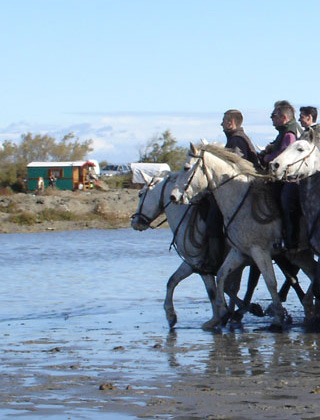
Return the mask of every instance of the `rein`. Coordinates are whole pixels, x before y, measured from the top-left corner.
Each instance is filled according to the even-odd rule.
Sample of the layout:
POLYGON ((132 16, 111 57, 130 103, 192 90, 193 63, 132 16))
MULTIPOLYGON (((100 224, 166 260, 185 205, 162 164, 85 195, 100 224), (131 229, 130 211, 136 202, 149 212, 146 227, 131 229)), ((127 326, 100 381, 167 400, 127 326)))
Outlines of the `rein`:
POLYGON ((172 247, 173 246, 178 254, 182 259, 184 259, 180 254, 176 247, 175 240, 182 223, 190 209, 191 209, 191 205, 189 206, 187 206, 186 210, 179 222, 173 234, 173 238, 170 245, 169 250, 170 251, 172 247))
MULTIPOLYGON (((198 160, 194 166, 194 171, 189 179, 185 189, 185 193, 190 185, 195 173, 199 166, 201 160, 203 163, 203 167, 204 171, 203 171, 207 179, 209 191, 213 192, 217 190, 221 187, 225 185, 229 182, 233 180, 242 174, 238 173, 229 178, 217 186, 213 186, 213 182, 209 175, 209 173, 204 161, 204 151, 202 148, 200 155, 197 155, 189 153, 189 156, 196 158, 198 158, 198 160)), ((233 243, 231 239, 228 234, 228 229, 234 220, 238 213, 242 207, 249 193, 251 188, 251 183, 249 186, 241 201, 227 224, 226 226, 224 223, 224 232, 227 238, 233 243)))
MULTIPOLYGON (((139 207, 139 211, 135 213, 131 216, 131 220, 132 219, 137 216, 143 220, 151 229, 155 229, 159 227, 167 221, 167 217, 156 225, 154 226, 149 225, 153 222, 154 218, 153 219, 143 214, 142 210, 147 194, 151 187, 153 182, 153 177, 152 179, 149 184, 148 184, 145 192, 143 198, 141 205, 139 207)), ((160 199, 159 203, 160 215, 171 203, 171 201, 167 202, 169 203, 164 204, 164 196, 165 188, 169 180, 169 177, 167 177, 162 187, 160 195, 160 199)))
POLYGON ((204 154, 205 150, 202 149, 200 155, 196 155, 189 152, 189 156, 192 157, 197 158, 198 160, 194 166, 194 169, 192 174, 189 179, 187 184, 184 190, 184 192, 186 192, 188 188, 189 188, 193 178, 200 164, 201 159, 203 162, 204 173, 207 179, 209 190, 212 192, 216 190, 231 181, 237 177, 241 175, 240 173, 236 174, 224 181, 220 184, 217 186, 213 186, 213 182, 211 177, 210 176, 204 161, 204 154))

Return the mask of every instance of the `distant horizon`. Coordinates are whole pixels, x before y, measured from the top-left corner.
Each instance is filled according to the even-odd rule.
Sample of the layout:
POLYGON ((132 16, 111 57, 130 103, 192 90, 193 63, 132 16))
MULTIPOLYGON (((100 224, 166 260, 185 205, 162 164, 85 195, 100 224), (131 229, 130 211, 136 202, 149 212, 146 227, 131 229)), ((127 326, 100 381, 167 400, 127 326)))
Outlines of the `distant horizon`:
MULTIPOLYGON (((0 143, 7 139, 18 143, 22 135, 29 132, 34 135, 39 134, 43 135, 47 134, 59 140, 65 135, 71 132, 82 141, 92 138, 94 151, 86 157, 114 164, 130 163, 139 160, 139 150, 145 146, 147 142, 156 136, 160 136, 164 131, 169 130, 179 146, 188 147, 190 142, 199 142, 201 138, 205 138, 210 142, 215 141, 225 143, 226 139, 221 127, 221 123, 224 111, 219 112, 213 111, 209 112, 172 112, 136 111, 130 112, 121 111, 117 112, 88 112, 70 113, 71 118, 63 124, 55 123, 41 124, 24 122, 22 121, 10 124, 6 127, 0 127, 0 143)), ((257 149, 265 146, 276 137, 277 133, 270 119, 271 105, 270 109, 243 110, 244 121, 243 127, 257 149)), ((296 108, 296 119, 298 115, 300 104, 296 108)))
MULTIPOLYGON (((47 134, 59 140, 65 135, 71 132, 82 141, 92 138, 94 151, 88 155, 88 158, 95 159, 99 161, 106 161, 111 164, 131 163, 139 160, 139 150, 144 147, 149 140, 156 136, 160 136, 164 131, 169 130, 179 146, 188 147, 190 141, 197 142, 202 138, 212 141, 225 142, 225 136, 222 130, 221 123, 223 112, 126 112, 122 111, 106 113, 102 112, 92 113, 83 112, 74 114, 69 123, 63 124, 42 124, 23 122, 12 123, 6 127, 0 127, 0 143, 5 140, 20 141, 21 135, 29 132, 33 135, 39 134, 43 135, 47 134)), ((270 114, 261 110, 244 111, 244 129, 253 142, 262 146, 267 144, 275 134, 275 130, 268 119, 270 114)))

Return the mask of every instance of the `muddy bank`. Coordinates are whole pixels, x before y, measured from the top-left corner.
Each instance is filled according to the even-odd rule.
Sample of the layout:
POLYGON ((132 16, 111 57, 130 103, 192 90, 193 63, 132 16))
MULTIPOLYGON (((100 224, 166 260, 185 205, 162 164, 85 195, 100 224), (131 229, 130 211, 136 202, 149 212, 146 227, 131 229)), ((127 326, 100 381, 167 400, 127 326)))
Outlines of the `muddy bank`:
POLYGON ((86 192, 80 191, 74 192, 57 190, 38 195, 30 193, 25 194, 21 193, 8 196, 0 196, 0 233, 17 233, 40 232, 50 230, 60 231, 61 230, 103 229, 129 227, 131 221, 130 216, 136 211, 138 203, 138 190, 132 189, 112 189, 108 190, 95 190, 86 192))

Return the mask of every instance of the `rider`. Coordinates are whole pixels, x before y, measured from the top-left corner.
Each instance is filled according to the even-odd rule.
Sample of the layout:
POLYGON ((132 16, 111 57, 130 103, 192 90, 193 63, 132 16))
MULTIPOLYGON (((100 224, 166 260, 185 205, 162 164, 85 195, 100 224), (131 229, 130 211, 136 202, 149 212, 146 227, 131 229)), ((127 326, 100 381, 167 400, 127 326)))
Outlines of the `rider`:
POLYGON ((245 159, 249 160, 258 169, 259 165, 257 153, 251 141, 244 131, 242 127, 243 117, 240 111, 236 110, 229 110, 224 113, 223 119, 221 125, 226 136, 227 140, 225 147, 231 149, 242 156, 245 159))
MULTIPOLYGON (((287 101, 279 101, 275 103, 271 118, 274 126, 279 133, 275 140, 268 145, 263 152, 260 153, 260 160, 266 165, 278 156, 292 143, 296 141, 300 128, 295 118, 295 111, 292 105, 287 101)), ((287 249, 294 249, 298 247, 299 233, 299 225, 301 212, 299 196, 298 183, 289 182, 291 183, 284 183, 281 189, 281 196, 282 218, 285 226, 284 239, 284 244, 287 249)))
MULTIPOLYGON (((239 110, 231 109, 224 113, 223 119, 221 125, 226 136, 227 140, 225 147, 233 150, 233 151, 249 161, 257 168, 259 167, 259 163, 257 153, 251 141, 242 128, 243 116, 239 110)), ((210 208, 207 219, 208 247, 208 252, 206 266, 210 266, 214 260, 217 266, 221 265, 223 261, 224 247, 224 243, 225 239, 223 229, 223 217, 217 204, 211 194, 210 208)))
POLYGON ((314 133, 318 140, 320 137, 320 124, 316 124, 318 113, 317 108, 312 106, 303 106, 301 107, 300 108, 300 115, 299 120, 301 125, 304 129, 304 130, 299 139, 303 139, 310 140, 310 128, 312 129, 314 133))

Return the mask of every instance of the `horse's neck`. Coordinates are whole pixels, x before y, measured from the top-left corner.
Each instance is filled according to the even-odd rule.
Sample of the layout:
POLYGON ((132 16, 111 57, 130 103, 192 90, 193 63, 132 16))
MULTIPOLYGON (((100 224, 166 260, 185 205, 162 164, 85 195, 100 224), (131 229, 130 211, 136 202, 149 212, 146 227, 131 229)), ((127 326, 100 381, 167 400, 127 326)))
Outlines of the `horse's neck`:
POLYGON ((170 197, 171 191, 175 183, 173 181, 169 181, 166 188, 164 195, 164 203, 171 203, 166 207, 165 211, 168 223, 172 231, 175 232, 179 226, 179 231, 182 232, 189 223, 190 219, 193 218, 194 213, 196 210, 195 206, 190 207, 189 205, 177 205, 170 202, 170 197))
POLYGON ((226 221, 232 216, 247 192, 250 184, 247 176, 238 174, 235 170, 226 163, 219 168, 215 167, 214 171, 212 171, 212 176, 213 180, 216 185, 212 188, 212 192, 223 215, 226 221))

